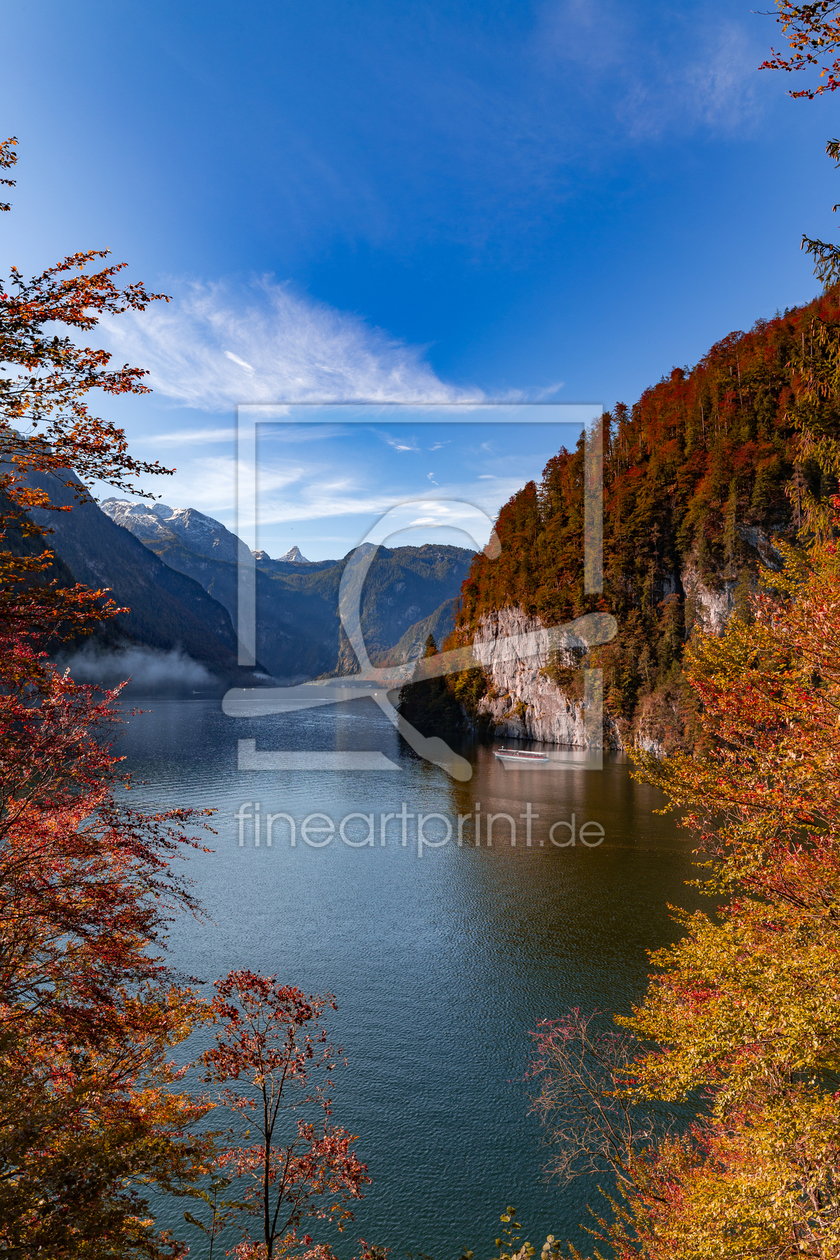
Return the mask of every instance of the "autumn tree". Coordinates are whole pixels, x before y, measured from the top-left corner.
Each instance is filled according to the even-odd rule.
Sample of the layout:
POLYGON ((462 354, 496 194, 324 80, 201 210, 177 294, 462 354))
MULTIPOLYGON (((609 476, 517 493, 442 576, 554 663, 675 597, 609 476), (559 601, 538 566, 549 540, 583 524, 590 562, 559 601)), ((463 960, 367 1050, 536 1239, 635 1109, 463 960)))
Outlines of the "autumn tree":
MULTIPOLYGON (((698 1257, 840 1256, 840 972, 840 749, 840 562, 834 541, 819 539, 805 556, 789 551, 786 572, 774 578, 776 589, 753 597, 753 622, 732 619, 724 636, 696 635, 689 647, 687 673, 698 698, 706 752, 659 758, 638 754, 646 780, 661 788, 697 835, 717 911, 677 915, 685 936, 652 958, 658 969, 633 1017, 620 1021, 645 1050, 607 1063, 603 1095, 608 1113, 627 1104, 682 1106, 694 1116, 672 1135, 610 1151, 595 1134, 618 1179, 619 1203, 604 1213, 594 1232, 623 1260, 694 1260, 698 1257)), ((569 1057, 553 1065, 569 1089, 569 1057)))
MULTIPOLYGON (((93 329, 101 315, 141 309, 157 297, 137 283, 120 290, 115 279, 120 266, 88 270, 106 251, 84 251, 27 280, 13 266, 9 282, 0 284, 0 752, 0 1250, 11 1257, 49 1256, 51 1260, 100 1260, 181 1256, 184 1245, 158 1232, 148 1212, 146 1186, 188 1191, 207 1163, 209 1144, 191 1133, 207 1106, 180 1090, 171 1052, 206 1013, 205 1005, 170 973, 162 950, 171 914, 198 910, 175 865, 192 823, 188 810, 150 816, 124 805, 124 778, 108 746, 117 692, 100 695, 57 671, 42 651, 52 636, 83 632, 114 611, 102 592, 49 580, 51 555, 27 511, 52 507, 49 493, 27 484, 32 472, 66 484, 72 468, 87 485, 98 478, 127 491, 136 475, 165 471, 130 457, 122 430, 89 414, 86 398, 96 388, 113 395, 147 392, 139 368, 112 368, 107 352, 78 345, 73 337, 93 329)), ((15 164, 14 139, 0 144, 0 165, 7 171, 15 164)))
MULTIPOLYGON (((840 3, 836 0, 814 0, 810 3, 796 3, 792 0, 776 0, 777 18, 788 41, 790 51, 784 54, 772 49, 772 56, 762 63, 760 68, 795 72, 819 69, 817 85, 790 90, 791 97, 812 100, 825 93, 835 91, 840 85, 840 3)), ((827 289, 840 280, 840 246, 803 235, 802 248, 814 257, 816 275, 827 289)), ((840 142, 837 138, 827 141, 826 152, 840 167, 840 142)))
MULTIPOLYGON (((243 1226, 245 1237, 233 1253, 240 1260, 271 1260, 275 1256, 304 1254, 325 1259, 331 1255, 328 1245, 315 1246, 308 1232, 308 1222, 315 1219, 333 1221, 340 1231, 353 1216, 349 1204, 360 1197, 368 1176, 351 1148, 356 1139, 345 1130, 328 1123, 332 1107, 332 1074, 340 1053, 328 1042, 322 1015, 336 1004, 332 995, 305 995, 301 990, 249 971, 234 971, 217 983, 213 1011, 219 1025, 215 1046, 203 1054, 207 1082, 222 1086, 219 1102, 235 1116, 231 1145, 218 1158, 219 1167, 245 1185, 243 1218, 252 1217, 257 1238, 252 1238, 246 1222, 243 1226)), ((363 1243, 362 1255, 371 1255, 363 1243)))
POLYGON ((581 1177, 615 1178, 626 1187, 631 1187, 636 1163, 670 1127, 670 1115, 615 1087, 620 1077, 629 1071, 638 1054, 639 1041, 632 1033, 615 1031, 599 1012, 583 1012, 576 1007, 560 1018, 541 1020, 532 1035, 534 1046, 526 1080, 535 1084, 531 1110, 541 1119, 552 1154, 545 1170, 551 1180, 561 1186, 581 1177))
POLYGON ((840 86, 840 3, 836 0, 815 0, 809 3, 796 3, 792 0, 776 0, 777 19, 788 42, 790 51, 783 55, 772 48, 770 58, 761 64, 761 68, 775 69, 790 72, 819 69, 819 80, 816 86, 790 90, 790 96, 813 99, 827 92, 832 92, 840 86))
POLYGON ((117 721, 112 693, 100 696, 63 675, 12 637, 0 639, 0 1250, 12 1257, 47 1255, 54 1259, 178 1256, 184 1249, 157 1231, 147 1209, 143 1185, 187 1190, 206 1164, 208 1143, 189 1134, 207 1105, 178 1090, 179 1073, 170 1062, 172 1051, 204 1015, 205 1005, 171 975, 161 950, 171 913, 198 910, 174 863, 187 841, 188 810, 150 816, 128 808, 119 801, 119 761, 107 748, 108 730, 117 721))
MULTIPOLYGON (((0 530, 6 546, 0 545, 0 619, 10 631, 43 639, 62 630, 85 633, 100 619, 119 610, 102 598, 106 593, 46 580, 52 558, 49 550, 38 551, 46 531, 33 522, 28 509, 62 510, 51 504, 49 493, 27 485, 27 474, 42 473, 78 491, 78 483, 69 479, 71 469, 85 486, 99 480, 125 492, 137 492, 134 477, 170 472, 158 463, 140 462, 129 454, 124 430, 89 413, 88 396, 94 389, 112 395, 149 393, 144 370, 126 365, 114 368, 108 351, 78 344, 73 335, 90 333, 102 316, 142 310, 152 301, 169 300, 136 282, 120 289, 116 278, 126 264, 114 264, 90 271, 90 265, 108 257, 108 250, 87 250, 70 255, 29 280, 12 265, 8 281, 0 281, 0 530)), ((0 142, 0 169, 9 171, 16 164, 15 137, 0 142)), ((10 188, 15 182, 6 176, 0 182, 10 188)), ((9 211, 10 203, 2 202, 0 210, 9 211)))

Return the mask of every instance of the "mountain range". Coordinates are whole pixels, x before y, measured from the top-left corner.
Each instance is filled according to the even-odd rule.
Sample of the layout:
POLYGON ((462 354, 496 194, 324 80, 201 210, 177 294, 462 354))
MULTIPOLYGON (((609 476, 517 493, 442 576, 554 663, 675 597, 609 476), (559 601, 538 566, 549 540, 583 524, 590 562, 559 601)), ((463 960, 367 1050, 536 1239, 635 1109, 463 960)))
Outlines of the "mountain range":
MULTIPOLYGON (((256 552, 258 663, 255 670, 239 667, 236 631, 238 560, 251 555, 241 540, 218 521, 194 509, 112 497, 99 506, 70 471, 59 476, 29 475, 27 484, 45 491, 54 505, 71 511, 30 510, 34 521, 48 532, 43 542, 7 529, 5 545, 22 554, 39 554, 47 546, 54 558, 43 579, 68 586, 76 582, 105 591, 125 612, 98 625, 92 635, 54 648, 62 662, 82 671, 86 681, 112 682, 121 677, 120 653, 143 666, 143 674, 179 685, 253 685, 271 677, 289 679, 356 671, 358 666, 341 629, 337 610, 339 585, 348 558, 310 562, 294 547, 278 560, 256 552)), ((455 547, 429 545, 380 550, 367 574, 362 603, 362 624, 370 656, 403 662, 420 654, 430 625, 443 636, 453 628, 459 589, 468 571, 473 552, 455 547)))
MULTIPOLYGON (((71 512, 33 511, 35 522, 51 531, 46 541, 56 557, 50 577, 108 590, 116 603, 129 609, 97 630, 93 647, 141 647, 158 653, 185 654, 223 682, 252 683, 261 675, 301 679, 359 669, 341 628, 337 610, 339 585, 348 559, 309 562, 295 547, 278 560, 256 552, 258 670, 244 670, 238 665, 236 632, 238 560, 251 556, 242 541, 218 521, 194 509, 110 498, 100 506, 87 496, 79 482, 69 474, 67 487, 54 477, 30 477, 30 485, 47 491, 53 503, 71 512)), ((430 625, 442 636, 452 630, 458 593, 474 553, 457 547, 428 545, 379 550, 367 575, 362 602, 362 626, 370 657, 404 660, 420 654, 430 625)), ((90 649, 86 649, 85 670, 91 672, 90 649)))
MULTIPOLYGON (((304 559, 296 547, 277 560, 262 551, 254 553, 256 565, 257 656, 265 669, 276 678, 309 678, 325 674, 355 672, 359 667, 342 631, 337 611, 339 586, 348 558, 312 562, 304 559)), ((453 628, 456 600, 473 558, 473 551, 452 546, 428 544, 420 547, 380 548, 367 575, 361 609, 361 624, 371 659, 405 660, 420 654, 431 624, 443 637, 453 628)), ((170 568, 194 580, 235 619, 237 614, 237 560, 249 556, 244 544, 221 523, 193 509, 172 509, 160 503, 152 507, 112 497, 101 504, 103 513, 127 531, 170 568)))

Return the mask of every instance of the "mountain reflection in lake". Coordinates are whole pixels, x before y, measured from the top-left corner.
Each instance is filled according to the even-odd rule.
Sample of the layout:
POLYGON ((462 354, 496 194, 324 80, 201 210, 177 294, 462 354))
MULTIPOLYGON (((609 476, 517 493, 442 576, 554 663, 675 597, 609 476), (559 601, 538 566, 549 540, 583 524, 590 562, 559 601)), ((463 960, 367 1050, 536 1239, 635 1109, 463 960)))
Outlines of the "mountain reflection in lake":
MULTIPOLYGON (((221 713, 218 699, 168 700, 157 697, 135 702, 152 711, 131 718, 118 746, 142 786, 131 793, 134 805, 216 807, 214 853, 191 856, 190 873, 210 919, 201 924, 186 916, 173 925, 171 959, 180 970, 209 982, 236 966, 273 973, 307 991, 332 990, 339 1001, 328 1028, 345 1049, 350 1065, 338 1072, 334 1121, 359 1135, 357 1148, 374 1181, 337 1248, 349 1258, 358 1236, 390 1246, 395 1260, 410 1248, 446 1260, 462 1244, 488 1255, 506 1203, 515 1204, 527 1238, 538 1245, 548 1232, 573 1238, 595 1189, 580 1182, 561 1192, 542 1183, 541 1127, 527 1112, 527 1093, 522 1081, 535 1022, 575 1006, 625 1012, 644 989, 647 950, 674 938, 666 903, 692 903, 690 842, 669 817, 656 816, 659 794, 632 781, 627 761, 608 757, 603 771, 505 769, 485 746, 465 751, 475 765, 473 781, 459 785, 400 746, 394 730, 370 701, 255 720, 231 720, 221 713), (257 749, 380 749, 402 772, 239 772, 237 738, 255 739, 257 749), (283 813, 296 820, 297 844, 290 847, 287 822, 275 820, 272 847, 254 847, 253 814, 283 813), (423 824, 432 845, 452 826, 452 840, 417 856, 417 814, 444 816, 423 824), (586 821, 601 824, 605 838, 597 848, 580 845, 579 829, 586 821), (518 829, 514 847, 504 818, 493 823, 493 847, 485 844, 488 814, 510 814, 518 829), (331 838, 323 819, 309 824, 313 848, 300 838, 300 824, 311 813, 325 814, 336 829, 331 838), (345 841, 336 832, 349 814, 374 815, 375 844, 357 847, 367 836, 367 819, 345 821, 345 841), (569 840, 573 814, 577 844, 560 847, 548 841, 548 825, 560 821, 554 840, 569 840), (480 848, 473 842, 475 812, 482 816, 480 848), (457 816, 471 815, 462 825, 463 846, 456 845, 457 816), (532 813, 532 846, 525 841, 526 813, 532 813)), ((183 1202, 168 1200, 159 1221, 184 1238, 183 1202)), ((201 1255, 199 1235, 190 1244, 201 1255)))

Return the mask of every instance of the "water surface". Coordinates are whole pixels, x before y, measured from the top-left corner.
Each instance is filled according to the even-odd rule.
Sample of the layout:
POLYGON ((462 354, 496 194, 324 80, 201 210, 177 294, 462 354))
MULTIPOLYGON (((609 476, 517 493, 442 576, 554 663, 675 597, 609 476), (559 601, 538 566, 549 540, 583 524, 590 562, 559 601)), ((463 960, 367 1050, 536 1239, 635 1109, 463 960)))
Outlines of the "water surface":
MULTIPOLYGON (((549 1232, 574 1238, 593 1189, 578 1183, 563 1192, 542 1183, 546 1152, 521 1079, 529 1059, 530 1031, 543 1016, 558 1016, 571 1007, 625 1012, 644 990, 647 951, 675 937, 666 903, 690 904, 690 844, 671 819, 654 814, 660 795, 632 780, 627 761, 609 757, 602 771, 504 769, 487 747, 472 747, 473 780, 460 785, 404 748, 380 711, 368 702, 256 720, 227 719, 217 699, 151 699, 137 702, 150 711, 131 719, 120 743, 131 770, 148 784, 131 795, 157 807, 184 805, 216 808, 214 853, 193 855, 188 867, 209 918, 203 924, 185 916, 175 924, 170 941, 173 964, 208 983, 237 966, 270 972, 308 991, 333 991, 340 1006, 328 1025, 350 1061, 338 1074, 334 1120, 360 1135, 357 1148, 374 1181, 337 1249, 348 1258, 358 1236, 390 1246, 395 1259, 412 1249, 446 1260, 463 1244, 489 1255, 505 1203, 515 1204, 532 1242, 549 1232), (400 772, 238 772, 237 738, 256 739, 258 748, 378 748, 400 765, 400 772), (336 835, 323 848, 310 847, 300 839, 300 823, 317 811, 337 826, 353 812, 374 816, 375 846, 351 847, 336 835), (381 817, 402 810, 408 815, 442 814, 453 824, 453 841, 417 855, 416 820, 393 820, 386 824, 386 844, 380 844, 381 817), (582 822, 600 823, 605 837, 598 847, 550 844, 548 824, 573 821, 577 840, 582 822), (261 817, 282 811, 296 820, 296 845, 291 847, 286 823, 275 821, 272 847, 255 847, 251 815, 259 802, 261 817), (481 815, 509 813, 518 827, 515 847, 503 819, 493 824, 493 845, 473 843, 477 801, 481 815), (522 819, 530 802, 532 843, 526 845, 522 819), (456 845, 457 815, 474 815, 462 825, 463 845, 456 845)), ((170 1200, 159 1219, 184 1237, 183 1204, 170 1200)), ((348 841, 363 840, 369 825, 360 819, 344 824, 348 841)), ((430 839, 444 838, 444 822, 424 824, 430 839)), ((567 840, 570 826, 560 826, 554 839, 567 840)), ((204 1254, 194 1234, 194 1254, 204 1254)))

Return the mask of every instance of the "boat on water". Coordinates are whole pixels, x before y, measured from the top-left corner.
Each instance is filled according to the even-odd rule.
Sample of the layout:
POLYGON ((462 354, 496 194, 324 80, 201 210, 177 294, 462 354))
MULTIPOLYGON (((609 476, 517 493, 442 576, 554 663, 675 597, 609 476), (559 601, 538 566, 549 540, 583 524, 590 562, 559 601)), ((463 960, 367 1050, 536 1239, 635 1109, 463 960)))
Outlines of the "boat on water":
POLYGON ((548 762, 548 753, 533 751, 501 748, 494 751, 495 757, 503 762, 518 763, 548 762))

